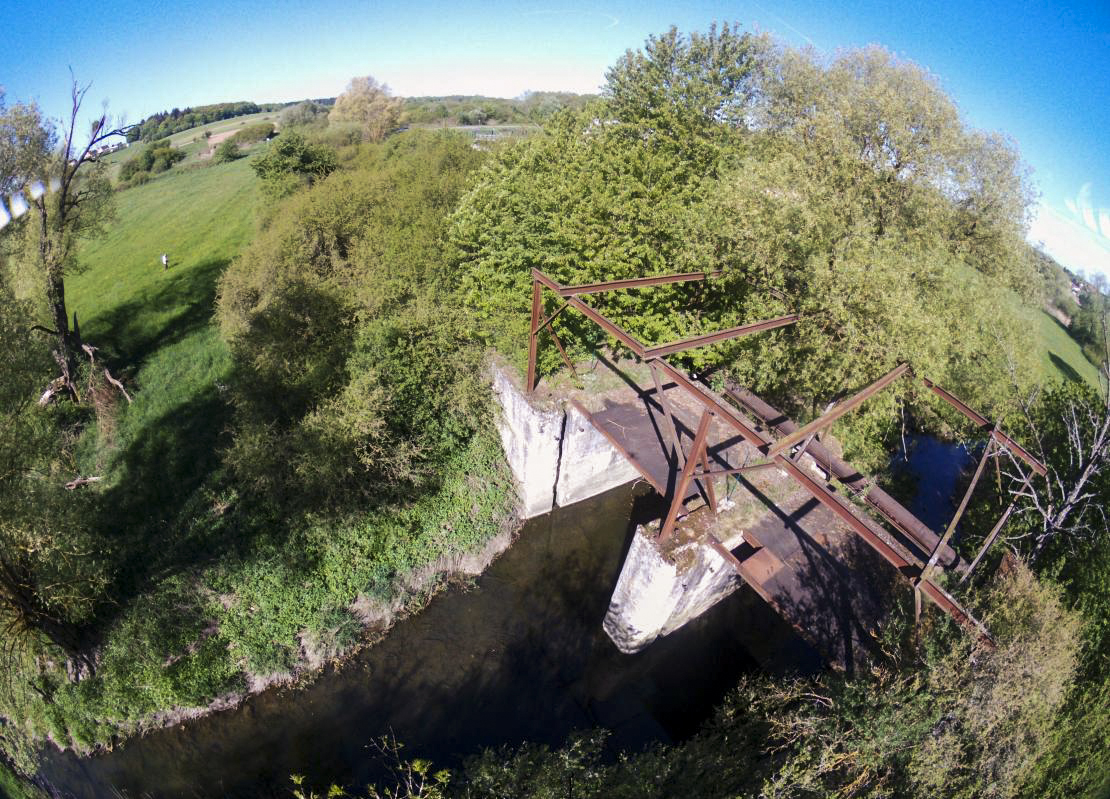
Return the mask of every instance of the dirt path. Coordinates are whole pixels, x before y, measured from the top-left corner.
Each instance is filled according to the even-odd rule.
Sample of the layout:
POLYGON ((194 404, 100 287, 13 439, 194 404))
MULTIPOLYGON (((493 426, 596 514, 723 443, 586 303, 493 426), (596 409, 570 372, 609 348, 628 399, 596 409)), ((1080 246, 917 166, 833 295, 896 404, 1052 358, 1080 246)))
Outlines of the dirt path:
POLYGON ((234 135, 239 131, 235 129, 212 135, 208 140, 208 148, 198 154, 199 159, 211 158, 214 153, 216 147, 223 141, 234 135))

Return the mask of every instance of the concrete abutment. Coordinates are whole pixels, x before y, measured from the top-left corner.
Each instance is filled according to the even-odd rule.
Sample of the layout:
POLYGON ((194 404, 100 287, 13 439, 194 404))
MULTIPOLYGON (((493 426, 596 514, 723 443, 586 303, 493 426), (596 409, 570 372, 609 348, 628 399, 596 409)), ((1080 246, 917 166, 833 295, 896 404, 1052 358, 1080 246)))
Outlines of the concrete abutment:
MULTIPOLYGON (((502 408, 498 424, 503 449, 516 482, 522 518, 531 518, 549 512, 554 506, 565 507, 640 478, 637 469, 573 406, 556 400, 550 408, 536 407, 502 367, 492 368, 493 389, 502 408)), ((628 654, 639 651, 661 636, 669 634, 731 594, 742 582, 721 556, 708 547, 692 545, 675 553, 674 563, 663 557, 648 533, 638 527, 626 558, 602 626, 619 650, 628 654)))

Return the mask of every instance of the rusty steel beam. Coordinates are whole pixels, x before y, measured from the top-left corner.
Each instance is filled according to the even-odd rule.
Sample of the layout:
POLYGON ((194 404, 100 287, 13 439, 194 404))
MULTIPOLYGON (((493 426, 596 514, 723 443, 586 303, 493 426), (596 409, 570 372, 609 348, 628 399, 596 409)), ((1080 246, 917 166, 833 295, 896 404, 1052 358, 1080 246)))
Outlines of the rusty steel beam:
POLYGON ((707 535, 707 541, 712 548, 742 576, 744 575, 741 570, 742 562, 729 550, 723 544, 714 534, 707 535))
POLYGON ((710 470, 707 447, 703 446, 701 452, 701 456, 702 474, 705 475, 704 482, 695 475, 695 479, 699 485, 703 485, 707 494, 707 498, 713 514, 716 516, 718 512, 716 496, 712 481, 712 477, 707 475, 710 470))
POLYGON ((565 349, 560 339, 553 329, 548 330, 548 334, 552 337, 553 341, 558 349, 563 361, 568 368, 575 379, 575 380, 579 380, 576 370, 565 349))
POLYGON ((673 498, 663 525, 656 540, 660 543, 665 543, 673 533, 676 520, 680 509, 684 503, 685 493, 693 475, 694 469, 705 446, 711 419, 711 414, 706 409, 702 414, 688 458, 675 487, 673 498))
POLYGON ((561 295, 565 297, 623 289, 645 287, 682 282, 701 280, 720 276, 722 271, 713 272, 697 272, 614 280, 587 284, 564 286, 559 289, 561 295))
MULTIPOLYGON (((885 541, 874 533, 838 496, 816 481, 790 460, 781 455, 774 456, 777 462, 816 499, 831 510, 844 521, 889 563, 905 575, 907 570, 915 567, 885 541)), ((988 641, 992 640, 987 629, 953 598, 931 580, 926 579, 914 587, 963 627, 973 630, 988 641)))
POLYGON ((683 468, 685 464, 685 454, 681 447, 681 443, 674 420, 669 401, 665 398, 662 383, 659 377, 657 364, 651 360, 648 364, 653 378, 656 394, 663 409, 667 426, 666 433, 675 455, 675 462, 679 468, 683 468))
POLYGON ((541 331, 545 328, 564 311, 570 306, 566 303, 565 303, 551 314, 537 326, 537 333, 541 331))
POLYGON ((734 327, 726 330, 697 336, 667 344, 658 345, 645 348, 643 357, 648 358, 659 357, 751 334, 781 327, 795 323, 799 318, 797 313, 776 318, 734 327))
MULTIPOLYGON (((785 619, 790 620, 777 601, 765 588, 744 562, 739 560, 735 555, 724 546, 716 536, 710 534, 707 538, 707 544, 725 560, 748 586, 752 588, 756 593, 785 619)), ((790 625, 800 632, 805 632, 793 622, 789 621, 790 625)), ((755 547, 758 552, 763 547, 755 547)))
POLYGON ((568 297, 567 302, 573 307, 608 333, 620 341, 642 359, 644 355, 645 346, 622 328, 611 321, 594 309, 575 297, 568 297))
MULTIPOLYGON (((652 375, 659 403, 663 409, 667 426, 663 434, 668 437, 675 453, 675 462, 680 470, 686 467, 686 457, 674 419, 675 417, 669 401, 664 392, 658 372, 658 367, 655 361, 649 361, 648 365, 652 375)), ((702 481, 695 475, 695 481, 707 502, 712 504, 716 514, 716 504, 714 499, 712 487, 708 481, 702 481)))
POLYGON ((707 389, 703 388, 692 381, 679 370, 669 364, 666 360, 660 358, 655 361, 671 380, 684 389, 707 409, 723 419, 738 432, 751 444, 758 449, 764 450, 771 441, 738 418, 734 409, 707 389))
POLYGON ((531 395, 535 386, 537 351, 537 340, 538 332, 537 327, 542 310, 542 293, 541 284, 534 279, 532 287, 532 299, 527 378, 527 393, 531 395))
POLYGON ((909 369, 909 365, 903 363, 852 397, 840 403, 821 416, 780 439, 770 447, 768 454, 775 454, 788 449, 809 436, 813 435, 828 427, 842 416, 853 410, 905 374, 909 369))
POLYGON ((1036 472, 1043 477, 1047 475, 1047 468, 1019 444, 999 429, 995 428, 991 421, 972 409, 961 400, 927 378, 923 378, 924 384, 935 394, 981 428, 990 431, 991 436, 1000 444, 1015 454, 1024 461, 1036 472))
POLYGON ((1011 502, 1008 506, 987 537, 979 551, 971 563, 967 571, 961 578, 959 582, 962 584, 966 581, 993 544, 1015 509, 1016 503, 1011 502))
POLYGON ((705 471, 695 473, 695 477, 708 477, 725 476, 741 474, 750 471, 754 471, 769 468, 778 468, 777 464, 773 462, 763 462, 758 464, 730 469, 705 471))
POLYGON ((919 580, 928 579, 935 567, 943 548, 949 541, 967 508, 971 497, 983 473, 986 464, 995 446, 994 440, 990 439, 987 444, 977 466, 971 481, 967 488, 955 513, 943 535, 937 544, 923 569, 919 580))
POLYGON ((562 296, 563 286, 552 279, 538 269, 534 268, 531 271, 533 280, 539 282, 554 292, 562 296))
MULTIPOLYGON (((873 485, 851 464, 835 456, 817 440, 808 449, 809 454, 848 488, 862 498, 865 503, 888 523, 903 534, 925 555, 916 560, 917 565, 923 565, 938 537, 911 512, 877 485, 873 485)), ((747 408, 780 435, 790 435, 798 426, 780 411, 749 391, 730 389, 727 394, 741 406, 747 408)), ((952 560, 952 565, 958 568, 960 561, 957 553, 949 548, 942 554, 945 561, 952 560)))

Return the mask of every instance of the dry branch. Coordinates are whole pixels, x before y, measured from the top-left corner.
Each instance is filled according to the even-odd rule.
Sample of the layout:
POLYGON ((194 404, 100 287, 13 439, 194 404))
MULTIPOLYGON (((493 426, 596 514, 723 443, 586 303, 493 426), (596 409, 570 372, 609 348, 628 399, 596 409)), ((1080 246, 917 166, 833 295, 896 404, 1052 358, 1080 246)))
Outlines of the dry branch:
POLYGON ((65 484, 65 488, 68 490, 74 490, 77 488, 93 483, 101 481, 103 478, 100 476, 91 476, 89 477, 79 477, 65 484))

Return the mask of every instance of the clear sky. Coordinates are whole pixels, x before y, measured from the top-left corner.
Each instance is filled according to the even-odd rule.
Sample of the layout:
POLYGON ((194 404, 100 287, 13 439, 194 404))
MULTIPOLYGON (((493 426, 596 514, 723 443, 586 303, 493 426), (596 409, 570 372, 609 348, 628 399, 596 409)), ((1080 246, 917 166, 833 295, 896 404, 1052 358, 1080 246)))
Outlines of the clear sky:
POLYGON ((111 111, 133 121, 160 110, 221 101, 279 101, 338 95, 352 75, 372 74, 400 95, 481 94, 512 97, 528 90, 597 91, 606 69, 626 50, 674 24, 683 30, 704 30, 712 20, 735 21, 750 29, 772 32, 791 45, 812 45, 825 52, 877 42, 936 73, 973 127, 1010 133, 1032 167, 1041 198, 1030 236, 1068 267, 1110 272, 1110 0, 1053 5, 1045 2, 853 0, 819 4, 790 0, 747 0, 729 3, 429 2, 394 3, 286 0, 141 0, 105 0, 95 3, 48 0, 4 0, 0 8, 0 80, 9 102, 37 100, 48 115, 59 116, 67 109, 69 66, 81 82, 91 82, 90 111, 107 99, 111 111))

